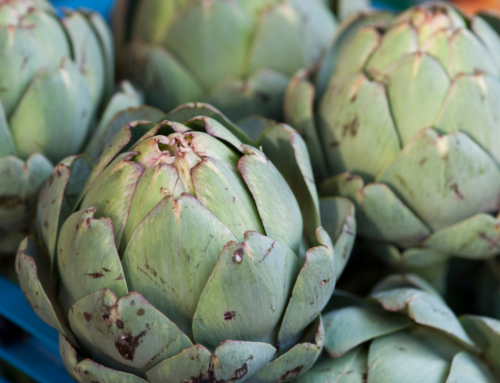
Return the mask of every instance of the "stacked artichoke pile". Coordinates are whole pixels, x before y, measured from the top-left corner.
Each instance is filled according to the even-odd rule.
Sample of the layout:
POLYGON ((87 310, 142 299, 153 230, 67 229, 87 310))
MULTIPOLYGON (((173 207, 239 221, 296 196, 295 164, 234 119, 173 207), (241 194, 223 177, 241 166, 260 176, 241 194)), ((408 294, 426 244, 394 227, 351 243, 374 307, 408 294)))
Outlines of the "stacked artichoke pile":
POLYGON ((499 315, 494 302, 500 290, 499 266, 490 266, 482 281, 482 298, 469 304, 478 311, 457 317, 441 294, 446 291, 446 271, 452 255, 495 265, 500 250, 500 133, 500 42, 494 17, 467 16, 445 2, 422 5, 400 14, 368 10, 367 1, 290 0, 118 0, 114 14, 115 48, 105 22, 96 15, 76 10, 59 19, 45 0, 0 0, 0 24, 4 33, 0 45, 0 111, 0 165, 0 225, 6 242, 19 243, 15 266, 22 292, 38 316, 58 331, 61 356, 70 375, 78 382, 265 383, 293 381, 304 383, 346 382, 391 383, 497 382, 500 378, 500 321, 480 315, 499 315), (383 278, 371 268, 348 261, 359 231, 358 255, 384 261, 402 273, 383 278), (334 288, 348 266, 351 290, 380 277, 366 298, 334 288), (112 98, 114 51, 120 78, 130 77, 139 91, 126 81, 112 98), (141 91, 152 106, 141 106, 141 91), (334 13, 344 20, 338 25, 334 13))

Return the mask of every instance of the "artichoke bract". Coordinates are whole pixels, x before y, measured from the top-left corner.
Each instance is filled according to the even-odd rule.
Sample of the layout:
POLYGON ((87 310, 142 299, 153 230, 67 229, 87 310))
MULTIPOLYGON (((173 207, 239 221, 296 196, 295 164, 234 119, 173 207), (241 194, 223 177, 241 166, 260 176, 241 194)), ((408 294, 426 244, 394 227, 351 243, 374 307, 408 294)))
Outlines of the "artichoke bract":
POLYGON ((332 310, 324 315, 326 355, 306 374, 297 380, 301 383, 345 382, 390 383, 434 383, 457 382, 494 383, 500 378, 500 321, 485 317, 465 315, 457 318, 436 291, 423 280, 413 275, 394 275, 382 281, 365 300, 347 293, 335 292, 329 305, 332 310))
POLYGON ((101 381, 150 382, 180 381, 259 382, 287 381, 303 374, 313 365, 322 349, 323 331, 320 313, 328 301, 352 247, 356 227, 352 202, 343 198, 326 198, 319 203, 305 144, 294 130, 283 124, 276 124, 265 129, 255 148, 246 134, 211 106, 200 104, 186 104, 170 113, 158 124, 137 121, 126 125, 116 135, 106 134, 102 154, 92 170, 85 157, 69 157, 57 165, 41 191, 37 220, 41 246, 28 236, 21 245, 16 260, 16 269, 25 296, 40 317, 59 331, 62 357, 71 376, 79 382, 101 381))
POLYGON ((360 237, 370 241, 371 250, 393 264, 417 268, 442 265, 450 255, 474 259, 490 258, 500 253, 500 222, 497 216, 500 205, 500 38, 481 17, 467 18, 447 3, 430 3, 415 7, 396 17, 387 13, 361 14, 342 27, 336 45, 328 55, 316 77, 317 89, 310 83, 306 72, 299 73, 288 88, 285 104, 286 121, 305 136, 318 178, 333 176, 322 183, 321 190, 325 195, 347 196, 355 203, 360 237), (319 98, 314 100, 315 89, 319 98))
POLYGON ((114 13, 114 27, 118 53, 118 69, 122 76, 132 79, 144 90, 147 103, 163 110, 170 110, 183 103, 200 101, 210 103, 234 120, 251 115, 260 115, 281 120, 283 96, 291 76, 299 69, 317 63, 333 40, 337 25, 335 18, 324 0, 215 0, 175 1, 153 0, 119 0, 116 5, 114 13))
POLYGON ((93 132, 98 116, 102 116, 101 123, 103 127, 111 119, 115 109, 139 105, 140 99, 136 92, 128 85, 114 97, 105 109, 112 94, 114 77, 112 36, 104 20, 96 13, 69 11, 60 21, 51 5, 43 0, 0 1, 0 254, 15 253, 18 244, 33 217, 39 187, 50 174, 54 164, 67 156, 81 151, 93 132))

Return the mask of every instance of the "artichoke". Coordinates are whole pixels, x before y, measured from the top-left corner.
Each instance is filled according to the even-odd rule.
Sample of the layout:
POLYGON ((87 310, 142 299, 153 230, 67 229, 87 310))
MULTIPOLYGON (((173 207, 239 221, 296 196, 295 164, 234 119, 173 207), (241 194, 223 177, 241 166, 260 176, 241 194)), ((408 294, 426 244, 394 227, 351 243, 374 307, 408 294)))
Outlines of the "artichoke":
POLYGON ((76 381, 131 382, 200 381, 235 382, 249 379, 253 382, 288 381, 304 373, 312 366, 322 349, 323 331, 320 313, 328 301, 351 249, 355 228, 353 205, 348 199, 327 197, 319 204, 305 144, 294 130, 283 124, 275 124, 265 129, 255 148, 246 134, 211 106, 200 104, 186 104, 173 111, 160 124, 134 121, 114 134, 105 134, 104 149, 95 167, 91 168, 85 157, 68 157, 57 165, 41 191, 37 220, 40 244, 28 237, 21 243, 16 260, 16 268, 22 289, 36 314, 60 332, 60 350, 69 373, 76 381))
POLYGON ((112 36, 104 20, 97 13, 69 12, 60 20, 56 17, 54 8, 43 0, 13 0, 0 2, 0 254, 14 253, 32 219, 39 187, 52 171, 53 165, 68 155, 79 152, 93 132, 97 116, 104 112, 101 124, 105 125, 111 118, 115 109, 135 105, 140 102, 137 93, 128 86, 110 102, 109 107, 104 111, 104 107, 110 98, 114 82, 112 36))
POLYGON ((332 41, 338 25, 325 0, 207 0, 183 1, 145 0, 118 0, 114 14, 114 26, 118 52, 118 68, 121 74, 133 80, 144 90, 147 103, 163 110, 170 110, 185 102, 201 101, 210 103, 234 120, 255 114, 277 119, 281 118, 283 97, 290 78, 298 69, 317 63, 332 41))
POLYGON ((369 241, 370 251, 394 265, 434 272, 442 267, 451 255, 472 259, 490 258, 500 253, 500 220, 497 216, 500 204, 500 38, 480 16, 468 18, 447 3, 427 3, 408 10, 397 17, 387 13, 361 14, 343 26, 335 47, 329 52, 316 76, 316 90, 309 81, 309 74, 303 71, 294 78, 287 91, 285 103, 286 121, 304 136, 311 154, 317 178, 331 176, 322 183, 320 191, 325 195, 338 195, 350 198, 355 204, 360 237, 369 241))
POLYGON ((329 305, 334 310, 324 315, 326 355, 306 374, 297 380, 301 383, 347 382, 388 383, 434 383, 457 382, 494 383, 500 378, 500 321, 489 318, 469 315, 457 318, 434 289, 423 280, 411 275, 396 275, 386 279, 376 286, 366 301, 346 293, 335 292, 329 305))

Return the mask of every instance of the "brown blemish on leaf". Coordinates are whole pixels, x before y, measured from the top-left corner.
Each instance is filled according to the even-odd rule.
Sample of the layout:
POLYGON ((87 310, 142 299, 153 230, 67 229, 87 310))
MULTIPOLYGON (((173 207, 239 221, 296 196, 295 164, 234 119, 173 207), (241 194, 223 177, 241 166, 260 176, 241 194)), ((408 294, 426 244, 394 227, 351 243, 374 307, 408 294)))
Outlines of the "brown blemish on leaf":
POLYGON ((29 56, 25 56, 20 67, 20 70, 23 70, 26 66, 26 65, 29 60, 29 56))
POLYGON ((110 270, 106 268, 102 267, 104 268, 102 268, 104 272, 110 272, 110 270))
POLYGON ((168 345, 163 347, 162 348, 162 349, 147 362, 144 366, 146 368, 150 368, 148 367, 152 366, 155 361, 163 352, 166 347, 168 347, 168 345))
POLYGON ((280 382, 295 378, 299 376, 302 371, 303 367, 304 366, 299 366, 295 368, 284 373, 278 380, 278 382, 280 382))
POLYGON ((343 126, 342 135, 344 138, 348 133, 353 137, 355 137, 357 134, 359 126, 359 121, 357 117, 355 117, 351 122, 346 124, 343 126))
POLYGON ((398 179, 402 186, 406 188, 407 190, 408 188, 408 186, 404 178, 400 175, 396 175, 397 180, 398 179))
POLYGON ((248 372, 248 367, 247 363, 244 363, 241 368, 237 369, 231 377, 229 381, 234 381, 241 380, 248 372))
POLYGON ((139 316, 143 316, 145 314, 145 310, 142 308, 141 308, 137 310, 137 315, 139 316))
POLYGON ((273 251, 275 244, 276 241, 274 241, 271 245, 271 247, 267 250, 265 255, 264 256, 257 264, 259 264, 265 260, 269 254, 273 251))
POLYGON ((321 285, 323 285, 327 284, 330 280, 330 278, 326 279, 321 281, 321 285))
POLYGON ((489 246, 488 250, 491 250, 495 248, 498 248, 500 245, 499 241, 494 239, 490 237, 484 232, 480 231, 478 235, 479 237, 480 238, 485 241, 489 244, 489 246))
POLYGON ((426 162, 427 161, 427 157, 423 158, 419 163, 419 166, 423 166, 426 162))
POLYGON ((267 104, 270 100, 271 98, 267 93, 261 92, 257 92, 255 93, 258 99, 259 98, 262 102, 267 104))
POLYGON ((115 346, 122 357, 126 360, 133 361, 134 359, 135 352, 141 341, 141 338, 146 334, 146 330, 136 336, 132 336, 130 333, 122 335, 115 341, 115 346))
POLYGON ((116 320, 116 325, 118 329, 122 329, 124 328, 124 324, 123 321, 122 321, 119 319, 116 320))
POLYGON ((224 313, 224 319, 225 321, 229 321, 235 318, 236 314, 236 312, 234 311, 228 311, 224 313))
POLYGON ((340 142, 338 141, 334 141, 329 144, 330 147, 334 147, 334 148, 339 146, 340 144, 340 142))
POLYGON ((124 278, 122 274, 121 274, 114 280, 120 281, 118 280, 123 280, 123 278, 124 278))
POLYGON ((83 315, 87 323, 91 321, 92 317, 90 313, 84 312, 83 315))
POLYGON ((150 265, 146 263, 145 265, 144 265, 146 269, 150 271, 155 277, 157 277, 157 273, 156 270, 155 270, 149 266, 150 265))
POLYGON ((153 279, 152 278, 145 270, 138 266, 137 265, 137 269, 150 279, 150 281, 154 283, 153 279))
POLYGON ((354 232, 350 230, 351 228, 346 224, 343 230, 342 231, 343 234, 346 234, 350 236, 355 236, 354 232))
POLYGON ((458 184, 455 183, 450 186, 450 187, 454 192, 458 199, 463 200, 461 201, 465 200, 465 197, 461 192, 459 188, 458 184))
POLYGON ((85 274, 83 275, 90 276, 94 279, 96 279, 100 278, 104 276, 105 275, 99 272, 94 272, 96 273, 85 274))

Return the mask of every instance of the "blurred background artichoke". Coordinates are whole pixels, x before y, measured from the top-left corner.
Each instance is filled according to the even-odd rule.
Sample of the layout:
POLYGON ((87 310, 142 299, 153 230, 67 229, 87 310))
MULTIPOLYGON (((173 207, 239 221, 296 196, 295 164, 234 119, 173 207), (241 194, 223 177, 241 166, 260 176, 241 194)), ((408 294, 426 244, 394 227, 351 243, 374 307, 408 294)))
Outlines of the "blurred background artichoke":
POLYGON ((117 109, 141 104, 140 95, 129 85, 124 85, 119 96, 112 98, 114 86, 114 54, 111 34, 106 22, 98 13, 87 11, 67 11, 62 18, 58 18, 52 5, 44 0, 14 0, 0 3, 0 173, 2 177, 0 184, 0 256, 15 253, 18 241, 30 227, 33 218, 36 199, 39 188, 52 171, 53 165, 68 155, 80 152, 93 133, 98 124, 106 125, 117 109))
POLYGON ((283 95, 289 80, 298 69, 318 63, 326 49, 331 45, 337 29, 337 21, 331 8, 337 10, 344 17, 368 5, 366 0, 331 1, 323 0, 292 0, 234 1, 212 0, 208 1, 118 0, 116 5, 113 18, 119 75, 133 80, 145 93, 147 103, 163 110, 169 110, 185 102, 209 102, 235 121, 253 114, 281 120, 283 95))

